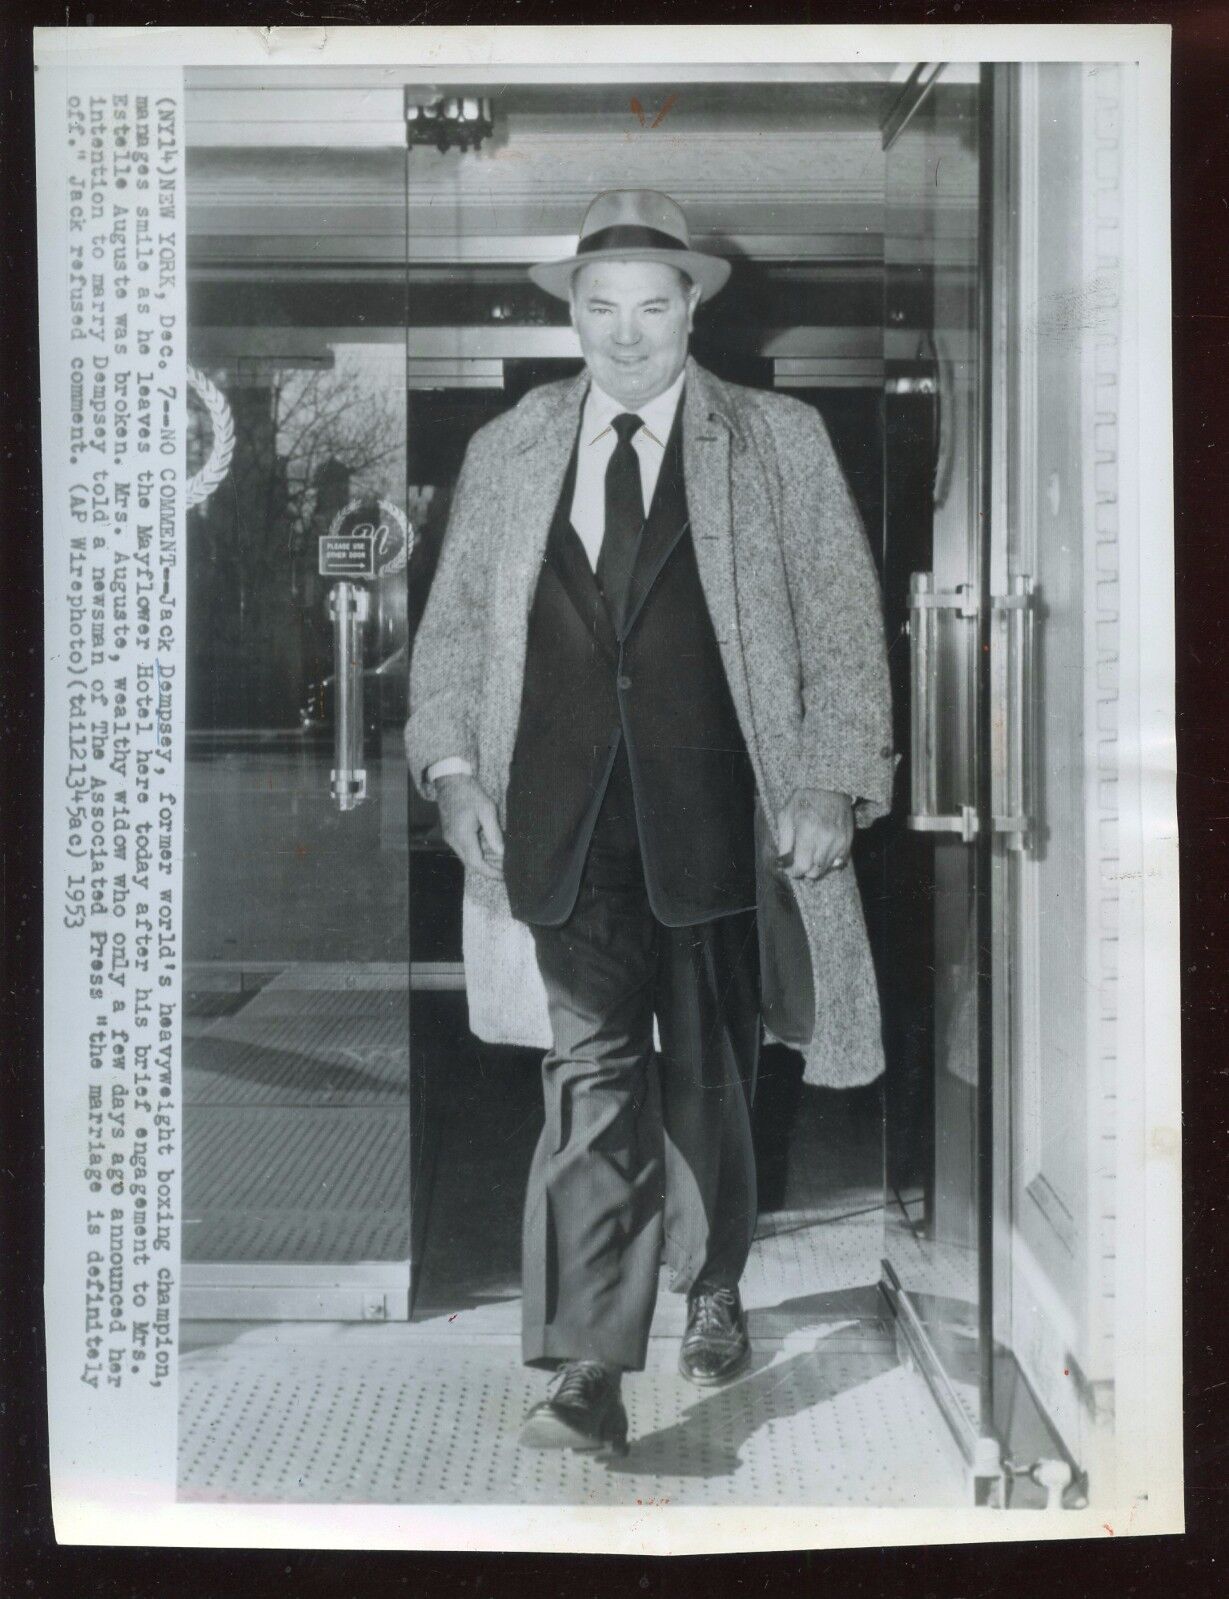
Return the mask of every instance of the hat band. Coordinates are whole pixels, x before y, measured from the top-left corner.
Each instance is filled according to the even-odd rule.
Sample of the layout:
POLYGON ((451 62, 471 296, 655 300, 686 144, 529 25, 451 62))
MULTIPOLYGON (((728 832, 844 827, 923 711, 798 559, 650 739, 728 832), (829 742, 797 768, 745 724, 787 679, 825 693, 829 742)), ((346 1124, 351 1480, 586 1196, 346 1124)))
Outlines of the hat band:
POLYGON ((665 249, 688 254, 688 246, 673 235, 647 226, 627 224, 616 224, 598 230, 578 242, 576 254, 580 255, 618 248, 642 248, 665 249))

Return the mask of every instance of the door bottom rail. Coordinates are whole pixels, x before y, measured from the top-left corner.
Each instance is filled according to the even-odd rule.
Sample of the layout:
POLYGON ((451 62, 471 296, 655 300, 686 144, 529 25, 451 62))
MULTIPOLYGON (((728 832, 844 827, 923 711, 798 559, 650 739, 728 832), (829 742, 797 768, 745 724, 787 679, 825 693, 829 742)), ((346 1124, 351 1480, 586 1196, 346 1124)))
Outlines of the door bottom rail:
POLYGON ((1024 1424, 1012 1429, 1026 1435, 1032 1444, 1043 1437, 1046 1451, 1030 1459, 1031 1447, 1015 1452, 1012 1438, 1003 1439, 978 1427, 961 1401, 925 1327, 890 1262, 882 1260, 879 1288, 893 1316, 898 1359, 922 1376, 963 1457, 973 1505, 995 1508, 1085 1509, 1088 1503, 1088 1477, 1069 1453, 1012 1355, 1006 1351, 1001 1358, 1009 1360, 1019 1402, 1012 1405, 1013 1416, 1028 1408, 1024 1424), (1017 1491, 1027 1482, 1032 1491, 1026 1496, 1017 1491))
POLYGON ((880 1288, 892 1313, 900 1363, 921 1373, 964 1459, 973 1504, 1003 1508, 1006 1504, 1005 1473, 998 1441, 979 1432, 959 1398, 927 1333, 889 1261, 882 1262, 880 1288))
POLYGON ((180 1292, 180 1317, 185 1320, 404 1322, 409 1319, 412 1300, 412 1270, 410 1260, 386 1262, 331 1263, 227 1262, 182 1262, 180 1292))

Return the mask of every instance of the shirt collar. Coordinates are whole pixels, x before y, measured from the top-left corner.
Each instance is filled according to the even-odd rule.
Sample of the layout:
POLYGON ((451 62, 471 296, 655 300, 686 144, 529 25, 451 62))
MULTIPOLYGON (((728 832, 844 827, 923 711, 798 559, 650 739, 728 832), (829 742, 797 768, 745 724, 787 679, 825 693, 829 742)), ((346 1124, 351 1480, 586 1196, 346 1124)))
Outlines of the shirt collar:
MULTIPOLYGON (((641 417, 645 433, 663 448, 669 436, 684 385, 686 374, 685 368, 668 389, 643 405, 635 408, 635 413, 641 417)), ((612 419, 631 408, 607 395, 596 382, 591 380, 586 400, 582 436, 586 443, 593 443, 609 429, 612 419)))

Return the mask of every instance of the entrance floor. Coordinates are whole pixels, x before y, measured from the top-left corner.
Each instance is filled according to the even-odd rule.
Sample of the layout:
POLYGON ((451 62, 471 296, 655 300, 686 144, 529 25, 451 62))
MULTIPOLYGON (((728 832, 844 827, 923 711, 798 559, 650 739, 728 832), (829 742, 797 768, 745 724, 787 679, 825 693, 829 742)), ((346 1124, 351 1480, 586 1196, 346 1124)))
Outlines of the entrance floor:
MULTIPOLYGON (((898 1363, 892 1326, 877 1288, 883 1244, 881 1124, 876 1090, 830 1093, 801 1086, 795 1057, 768 1050, 757 1103, 762 1215, 742 1287, 756 1353, 750 1372, 724 1390, 695 1390, 675 1370, 685 1302, 661 1286, 646 1372, 625 1379, 632 1447, 622 1460, 520 1450, 515 1438, 526 1409, 544 1394, 546 1376, 520 1366, 518 1235, 523 1186, 541 1114, 535 1057, 481 1047, 464 1030, 461 995, 420 996, 414 1032, 430 1050, 435 1156, 413 1322, 185 1322, 181 1328, 180 1495, 187 1500, 238 1502, 938 1506, 967 1503, 961 1458, 919 1375, 898 1363)), ((186 1259, 361 1259, 402 1250, 406 1211, 405 976, 372 967, 358 982, 319 966, 284 969, 239 1004, 201 994, 184 1042, 190 1121, 195 1120, 186 1259), (345 1131, 356 1118, 370 1120, 363 1158, 344 1158, 345 1131)))
POLYGON ((763 1317, 752 1319, 757 1354, 750 1373, 722 1390, 697 1391, 676 1374, 677 1340, 664 1332, 651 1340, 648 1370, 624 1379, 632 1435, 628 1454, 620 1460, 519 1448, 516 1432, 528 1407, 543 1395, 544 1377, 519 1365, 515 1302, 500 1306, 496 1316, 472 1311, 419 1323, 366 1326, 268 1326, 246 1330, 230 1344, 198 1347, 181 1360, 181 1499, 214 1501, 623 1505, 795 1505, 877 1507, 959 1506, 966 1501, 957 1450, 919 1375, 897 1364, 891 1330, 873 1315, 874 1291, 849 1297, 846 1316, 830 1312, 783 1337, 765 1338, 763 1317))

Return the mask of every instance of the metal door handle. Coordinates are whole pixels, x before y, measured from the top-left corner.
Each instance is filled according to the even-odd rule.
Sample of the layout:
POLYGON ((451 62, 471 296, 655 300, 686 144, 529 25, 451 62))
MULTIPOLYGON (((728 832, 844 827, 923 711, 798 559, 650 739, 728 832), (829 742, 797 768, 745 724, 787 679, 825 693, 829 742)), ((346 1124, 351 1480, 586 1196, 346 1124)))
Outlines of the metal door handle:
POLYGON ((1009 848, 1022 849, 1032 824, 1033 796, 1031 791, 1032 755, 1030 744, 1034 643, 1033 583, 1030 577, 1019 573, 1011 579, 1010 593, 992 598, 996 622, 992 645, 999 657, 994 664, 995 697, 1004 714, 994 719, 991 770, 993 831, 1007 835, 1009 848))
POLYGON ((956 833, 970 843, 979 832, 976 807, 963 803, 958 812, 944 813, 939 810, 939 754, 935 713, 935 694, 938 665, 937 628, 939 611, 950 610, 963 618, 974 619, 978 613, 976 599, 965 591, 935 592, 932 573, 913 573, 910 578, 909 607, 910 666, 911 670, 910 808, 906 825, 914 831, 956 833))
POLYGON ((340 810, 344 812, 354 808, 366 798, 366 772, 363 766, 363 734, 364 718, 363 695, 363 629, 370 612, 367 589, 348 581, 339 581, 329 593, 329 612, 334 626, 334 766, 330 775, 331 792, 340 810))

